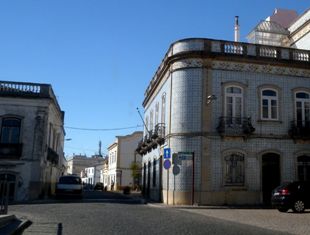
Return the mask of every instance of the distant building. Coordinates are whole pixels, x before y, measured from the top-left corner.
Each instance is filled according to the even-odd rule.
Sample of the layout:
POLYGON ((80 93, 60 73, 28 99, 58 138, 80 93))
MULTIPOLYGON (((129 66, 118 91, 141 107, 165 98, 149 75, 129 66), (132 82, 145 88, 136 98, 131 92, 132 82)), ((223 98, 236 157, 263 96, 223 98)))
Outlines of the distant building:
POLYGON ((292 10, 279 9, 275 9, 274 13, 261 22, 251 31, 247 37, 250 43, 268 45, 288 47, 296 48, 301 49, 310 49, 310 9, 309 9, 299 16, 297 15, 296 11, 292 10))
POLYGON ((85 168, 81 173, 80 175, 84 184, 89 186, 92 187, 96 185, 96 183, 100 183, 99 182, 103 183, 102 175, 103 167, 103 163, 96 165, 92 167, 85 168))
POLYGON ((171 45, 146 90, 143 105, 145 110, 144 117, 145 124, 143 141, 138 144, 137 150, 142 156, 143 192, 146 197, 169 204, 204 204, 213 205, 236 204, 270 204, 271 190, 283 182, 297 180, 310 180, 310 53, 309 42, 310 12, 308 11, 295 19, 294 14, 290 13, 292 21, 284 26, 279 23, 283 17, 270 17, 278 21, 260 23, 254 30, 251 43, 195 38, 184 39, 175 42, 171 45))
POLYGON ((131 164, 134 162, 141 162, 141 157, 136 154, 135 150, 138 143, 142 138, 143 132, 137 131, 129 135, 123 136, 117 136, 115 142, 108 147, 108 177, 107 188, 110 190, 114 190, 123 188, 125 186, 133 186, 134 184, 131 168, 131 164))
POLYGON ((64 114, 59 105, 52 89, 51 85, 46 84, 0 81, 0 122, 1 126, 0 151, 0 180, 4 180, 10 182, 10 200, 23 201, 53 194, 55 190, 55 184, 60 176, 64 174, 66 163, 63 155, 64 137, 65 133, 63 128, 64 120, 64 114))
POLYGON ((73 174, 80 175, 83 170, 88 167, 92 167, 99 164, 103 164, 104 158, 100 155, 101 156, 97 155, 90 157, 85 156, 87 155, 74 155, 67 160, 67 174, 73 174))

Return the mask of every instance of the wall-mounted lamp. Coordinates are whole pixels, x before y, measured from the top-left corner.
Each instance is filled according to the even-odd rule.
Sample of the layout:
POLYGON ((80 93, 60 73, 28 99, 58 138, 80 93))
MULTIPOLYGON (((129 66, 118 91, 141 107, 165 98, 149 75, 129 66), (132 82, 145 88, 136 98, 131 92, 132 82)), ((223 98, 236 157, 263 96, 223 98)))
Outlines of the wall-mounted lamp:
POLYGON ((212 101, 217 99, 218 98, 214 95, 208 95, 207 98, 207 104, 210 104, 212 101))

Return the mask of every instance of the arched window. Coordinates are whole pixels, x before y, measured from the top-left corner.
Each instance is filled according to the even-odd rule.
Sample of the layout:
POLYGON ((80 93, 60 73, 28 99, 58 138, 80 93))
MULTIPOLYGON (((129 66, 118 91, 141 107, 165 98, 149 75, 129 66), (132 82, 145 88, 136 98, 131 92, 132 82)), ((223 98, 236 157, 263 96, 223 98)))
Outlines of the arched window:
POLYGON ((224 160, 224 181, 225 185, 244 185, 244 156, 242 153, 234 152, 236 153, 231 153, 227 155, 225 155, 224 160))
POLYGON ((309 93, 303 92, 297 92, 295 95, 295 118, 297 126, 304 127, 310 127, 310 97, 309 93))
POLYGON ((278 120, 278 92, 272 89, 264 89, 262 90, 261 91, 261 118, 264 120, 278 120))
POLYGON ((234 86, 230 86, 225 88, 225 105, 224 116, 225 114, 227 124, 241 124, 242 120, 243 112, 243 91, 241 87, 234 86))
POLYGON ((20 136, 21 120, 16 118, 5 118, 2 120, 1 135, 1 143, 10 143, 14 144, 19 143, 20 136))

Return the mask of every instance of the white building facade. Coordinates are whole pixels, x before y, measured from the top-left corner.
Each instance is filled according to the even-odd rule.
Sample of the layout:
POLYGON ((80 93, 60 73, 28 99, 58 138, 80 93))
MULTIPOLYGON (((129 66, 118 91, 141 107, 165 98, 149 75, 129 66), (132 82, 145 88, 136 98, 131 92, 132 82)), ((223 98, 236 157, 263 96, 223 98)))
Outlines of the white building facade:
POLYGON ((1 125, 0 154, 0 179, 9 182, 10 186, 10 200, 23 201, 47 196, 53 194, 55 190, 55 185, 59 177, 64 174, 66 166, 65 159, 63 155, 64 137, 65 133, 63 128, 64 118, 64 112, 61 110, 53 91, 51 85, 30 83, 0 81, 0 121, 1 125))
POLYGON ((135 151, 139 141, 141 141, 143 132, 137 131, 129 135, 123 136, 117 136, 116 140, 113 144, 108 147, 108 177, 107 188, 110 190, 114 190, 121 189, 126 186, 134 186, 134 181, 132 175, 131 164, 134 162, 138 163, 141 162, 141 158, 135 151))

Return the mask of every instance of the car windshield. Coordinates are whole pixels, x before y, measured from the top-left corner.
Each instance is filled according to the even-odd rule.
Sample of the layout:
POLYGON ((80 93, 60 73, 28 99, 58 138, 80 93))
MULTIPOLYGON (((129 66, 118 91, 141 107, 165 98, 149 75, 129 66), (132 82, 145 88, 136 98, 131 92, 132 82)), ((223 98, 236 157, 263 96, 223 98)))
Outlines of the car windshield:
POLYGON ((59 183, 62 184, 81 184, 81 179, 77 177, 62 177, 59 179, 59 183))

